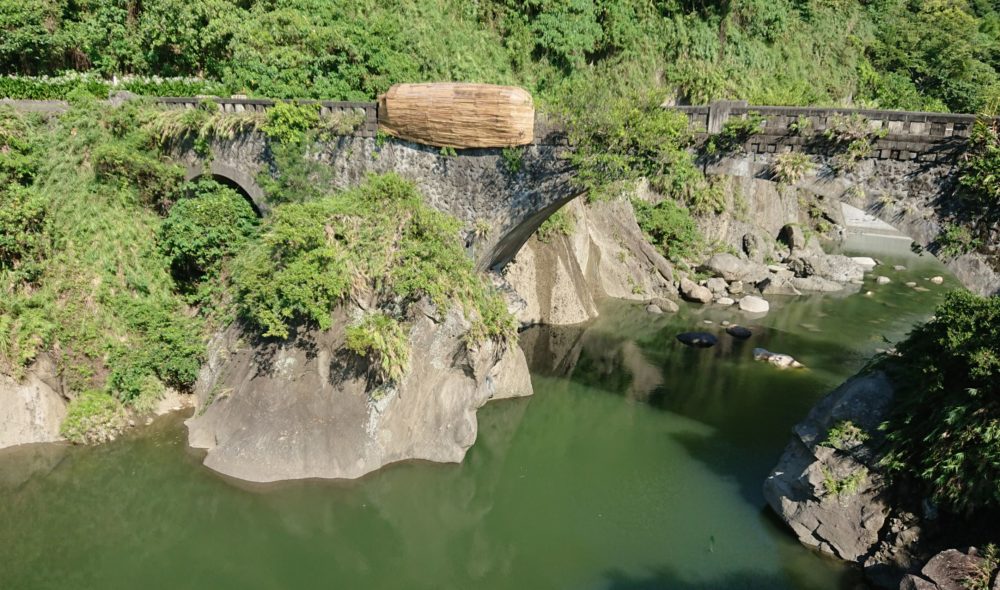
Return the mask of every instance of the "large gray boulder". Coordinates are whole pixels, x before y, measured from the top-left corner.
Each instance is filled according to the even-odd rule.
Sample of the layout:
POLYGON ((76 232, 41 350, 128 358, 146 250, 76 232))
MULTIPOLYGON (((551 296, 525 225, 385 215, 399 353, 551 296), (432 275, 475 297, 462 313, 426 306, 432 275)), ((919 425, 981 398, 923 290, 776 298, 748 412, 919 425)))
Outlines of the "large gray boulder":
POLYGON ((893 396, 893 387, 881 371, 854 377, 821 400, 801 423, 796 426, 791 440, 763 487, 764 495, 769 505, 794 532, 802 543, 845 560, 856 561, 864 557, 876 544, 890 509, 883 497, 885 482, 874 468, 873 450, 882 439, 878 427, 887 415, 893 396), (836 425, 843 426, 846 420, 865 434, 853 440, 831 440, 830 431, 836 425))
POLYGON ((769 310, 769 304, 765 299, 751 295, 746 295, 739 300, 738 304, 741 311, 755 314, 762 313, 767 313, 769 310))
POLYGON ((818 276, 810 276, 808 277, 793 277, 790 281, 792 286, 799 291, 822 292, 838 292, 844 290, 845 286, 844 284, 818 276))
POLYGON ((713 299, 713 294, 708 288, 697 284, 687 278, 683 278, 680 283, 679 290, 682 297, 689 301, 704 303, 710 303, 713 299))
POLYGON ((721 278, 728 282, 733 281, 742 281, 755 283, 766 278, 769 274, 767 267, 762 264, 748 260, 743 260, 731 254, 723 252, 715 254, 700 266, 700 270, 721 278))
POLYGON ((0 449, 24 444, 57 441, 62 439, 59 430, 66 413, 66 402, 54 388, 58 383, 53 367, 46 357, 42 357, 28 370, 23 378, 19 380, 7 375, 0 374, 0 449))
POLYGON ((460 462, 477 436, 476 410, 489 400, 532 394, 531 383, 523 353, 516 345, 506 349, 489 341, 474 347, 466 344, 469 323, 457 309, 440 316, 427 301, 411 306, 410 370, 394 388, 373 391, 368 381, 369 364, 344 348, 344 329, 350 314, 343 307, 334 314, 334 326, 329 330, 304 330, 285 341, 241 344, 242 333, 234 327, 215 343, 197 389, 202 408, 188 422, 190 446, 207 449, 204 465, 225 475, 256 482, 311 478, 357 478, 393 462, 414 459, 442 462, 460 462))
POLYGON ((846 283, 856 280, 862 280, 864 276, 864 268, 849 257, 841 255, 833 255, 820 254, 807 256, 795 256, 788 261, 788 267, 799 277, 811 277, 816 276, 841 283, 846 283))

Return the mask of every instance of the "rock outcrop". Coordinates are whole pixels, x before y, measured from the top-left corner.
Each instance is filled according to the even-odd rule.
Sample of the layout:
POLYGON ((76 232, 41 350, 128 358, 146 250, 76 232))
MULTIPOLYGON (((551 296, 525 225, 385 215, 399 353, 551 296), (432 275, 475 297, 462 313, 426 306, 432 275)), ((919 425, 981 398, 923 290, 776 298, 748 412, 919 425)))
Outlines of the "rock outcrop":
POLYGON ((879 424, 885 419, 893 397, 893 388, 884 373, 874 372, 854 377, 821 400, 794 430, 793 436, 777 465, 764 483, 764 495, 769 505, 792 529, 802 543, 845 560, 863 562, 879 541, 879 534, 889 515, 889 507, 884 497, 885 483, 873 467, 875 459, 872 451, 880 442, 879 424))
POLYGON ((9 376, 0 374, 0 449, 30 443, 61 441, 60 426, 66 413, 66 402, 56 389, 60 385, 54 373, 54 367, 43 354, 29 369, 23 379, 19 380, 9 376))
POLYGON ((457 309, 440 315, 427 301, 411 305, 410 370, 394 387, 372 391, 367 362, 344 349, 344 327, 350 314, 343 307, 334 314, 334 326, 327 331, 301 330, 285 341, 242 341, 249 337, 234 326, 216 341, 197 387, 200 409, 188 423, 190 445, 207 450, 204 465, 225 475, 256 482, 309 478, 356 478, 393 462, 415 459, 443 462, 459 462, 477 437, 476 410, 491 399, 529 395, 533 392, 522 350, 487 341, 475 349, 465 343, 469 324, 457 309))
POLYGON ((970 548, 964 551, 950 549, 940 552, 926 562, 918 574, 909 574, 903 578, 899 586, 900 590, 968 590, 972 588, 995 589, 1000 587, 1000 576, 996 576, 996 565, 981 556, 976 548, 970 548))
MULTIPOLYGON (((627 201, 586 203, 580 198, 566 205, 563 212, 572 220, 570 236, 555 232, 543 242, 536 237, 531 238, 504 269, 503 276, 528 305, 516 315, 523 325, 543 324, 568 325, 582 322, 596 317, 598 312, 595 302, 605 297, 639 301, 648 301, 676 293, 671 264, 646 240, 638 226, 631 206, 627 201)), ((653 301, 665 311, 669 307, 653 301)))

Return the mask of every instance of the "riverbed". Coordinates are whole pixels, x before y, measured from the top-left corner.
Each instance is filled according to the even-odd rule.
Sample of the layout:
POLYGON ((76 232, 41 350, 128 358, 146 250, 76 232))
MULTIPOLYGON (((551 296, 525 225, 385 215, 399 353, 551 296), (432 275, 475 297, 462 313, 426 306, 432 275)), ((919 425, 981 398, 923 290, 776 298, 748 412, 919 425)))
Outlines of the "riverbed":
POLYGON ((898 252, 875 252, 884 262, 855 294, 773 298, 770 314, 754 320, 729 307, 684 305, 678 314, 655 316, 633 303, 605 301, 600 319, 580 327, 528 329, 521 338, 533 370, 534 397, 493 403, 479 411, 479 438, 461 465, 399 463, 357 481, 310 481, 254 486, 218 476, 200 465, 200 453, 187 448, 182 415, 168 416, 102 447, 36 445, 0 451, 0 589, 170 589, 401 588, 564 589, 714 588, 847 590, 858 583, 854 572, 799 545, 766 510, 760 487, 787 442, 791 426, 822 396, 929 315, 954 280, 936 286, 925 279, 945 272, 937 260, 898 252), (794 355, 807 369, 783 370, 752 360, 753 347, 794 355), (674 337, 687 329, 718 334, 720 344, 704 350, 684 347, 674 337), (724 334, 721 321, 745 324, 755 335, 743 343, 724 334), (890 276, 890 285, 875 285, 874 274, 890 276), (914 280, 924 291, 904 286, 914 280))

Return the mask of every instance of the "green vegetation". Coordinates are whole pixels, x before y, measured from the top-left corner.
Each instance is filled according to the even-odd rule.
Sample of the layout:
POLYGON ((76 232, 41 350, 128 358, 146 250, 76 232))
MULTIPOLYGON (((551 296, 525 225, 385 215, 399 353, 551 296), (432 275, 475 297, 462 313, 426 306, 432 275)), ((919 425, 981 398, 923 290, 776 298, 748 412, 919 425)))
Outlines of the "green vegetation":
POLYGON ((510 174, 516 174, 522 169, 523 165, 524 148, 520 147, 508 147, 501 150, 501 155, 505 167, 510 174))
POLYGON ((571 236, 575 228, 575 217, 563 207, 543 222, 536 232, 537 239, 544 243, 548 243, 555 235, 571 236))
POLYGON ((25 121, 8 110, 0 110, 0 281, 11 286, 33 282, 43 270, 42 264, 50 249, 49 231, 50 220, 47 200, 30 186, 38 168, 40 155, 36 136, 25 121))
POLYGON ((654 205, 641 200, 636 199, 632 202, 638 224, 652 244, 656 246, 665 257, 675 262, 694 258, 703 246, 703 241, 688 210, 684 207, 671 200, 664 200, 654 205))
POLYGON ((801 152, 787 152, 776 156, 771 166, 771 171, 773 176, 779 183, 791 185, 797 182, 814 169, 814 165, 809 155, 801 152))
MULTIPOLYGON (((969 147, 961 164, 959 179, 960 186, 958 192, 960 207, 954 223, 947 225, 937 239, 941 254, 950 257, 978 250, 993 241, 992 233, 1000 217, 1000 136, 997 124, 993 117, 997 113, 996 102, 974 124, 970 138, 969 147)), ((991 262, 996 266, 996 259, 991 262)))
POLYGON ((982 242, 973 235, 972 231, 966 226, 953 223, 948 223, 937 237, 936 242, 938 249, 937 254, 944 259, 949 259, 972 252, 981 246, 982 242))
POLYGON ((372 360, 375 376, 379 383, 396 383, 402 379, 409 367, 409 342, 408 333, 398 320, 381 312, 377 311, 372 313, 366 313, 356 322, 347 327, 345 338, 346 347, 360 356, 365 356, 372 360))
POLYGON ((271 98, 370 99, 397 82, 421 80, 460 80, 521 84, 547 100, 567 96, 565 82, 584 78, 594 86, 659 87, 663 93, 696 104, 719 98, 744 98, 755 104, 839 104, 852 100, 863 105, 918 110, 980 111, 997 92, 1000 18, 994 4, 977 0, 768 1, 756 0, 699 3, 616 0, 487 0, 471 4, 457 0, 270 0, 262 3, 239 0, 115 0, 19 2, 4 0, 0 7, 0 75, 51 76, 67 71, 88 72, 49 79, 0 78, 0 95, 49 98, 81 89, 97 96, 107 93, 106 79, 118 75, 121 88, 142 94, 179 95, 244 93, 271 98))
POLYGON ((754 135, 760 133, 763 129, 764 121, 759 113, 751 111, 743 117, 734 117, 727 120, 723 125, 722 130, 718 133, 710 136, 705 147, 706 152, 711 155, 717 155, 728 154, 742 150, 746 142, 754 135))
POLYGON ((239 252, 256 233, 258 220, 254 210, 246 199, 234 190, 210 180, 201 180, 185 188, 188 194, 174 205, 159 230, 158 243, 160 250, 168 259, 173 277, 182 293, 188 294, 190 303, 209 302, 217 287, 222 262, 239 252))
POLYGON ((848 450, 865 442, 870 438, 869 434, 849 420, 844 420, 835 424, 829 429, 826 440, 822 444, 842 451, 848 450))
POLYGON ((912 479, 945 508, 964 513, 1000 507, 1000 391, 1000 297, 979 297, 966 291, 956 291, 949 294, 937 310, 933 319, 915 329, 897 347, 899 358, 887 358, 883 363, 892 373, 897 388, 895 409, 885 426, 890 447, 884 462, 892 473, 912 479))
POLYGON ((824 137, 838 152, 834 157, 833 165, 837 170, 846 171, 852 171, 859 160, 872 154, 875 141, 879 138, 884 137, 888 131, 884 129, 873 129, 867 118, 855 113, 850 115, 840 115, 836 114, 830 117, 827 128, 823 132, 824 137))
POLYGON ((66 417, 62 423, 60 433, 73 443, 95 443, 104 442, 116 436, 125 427, 127 419, 125 412, 120 403, 105 392, 94 390, 87 390, 78 395, 68 406, 66 417))
POLYGON ((264 225, 261 237, 234 260, 233 275, 237 302, 243 316, 260 327, 265 336, 287 337, 291 323, 305 321, 329 329, 333 309, 345 300, 374 301, 396 297, 408 303, 425 296, 443 310, 459 304, 473 323, 473 339, 490 338, 505 340, 515 338, 516 326, 501 297, 474 272, 471 261, 465 254, 457 221, 426 206, 413 184, 393 175, 373 176, 356 188, 327 198, 279 207, 264 225))
POLYGON ((824 467, 822 470, 824 477, 823 483, 826 493, 839 498, 848 497, 856 494, 862 485, 866 483, 869 474, 867 469, 863 467, 856 470, 844 477, 838 478, 831 471, 824 467))
POLYGON ((153 139, 138 126, 127 122, 136 120, 137 105, 109 110, 80 95, 69 113, 50 121, 22 118, 8 111, 0 115, 6 148, 0 161, 4 176, 2 225, 0 229, 0 244, 19 246, 4 249, 4 270, 0 277, 0 328, 0 363, 5 371, 17 375, 42 351, 50 351, 69 392, 98 391, 105 402, 75 404, 68 436, 81 440, 85 438, 78 426, 90 424, 85 418, 88 411, 107 413, 108 401, 142 410, 161 394, 164 387, 187 388, 194 382, 203 356, 202 322, 191 317, 178 296, 167 259, 161 255, 156 241, 162 221, 159 213, 180 196, 173 167, 160 162, 153 139))
POLYGON ((1000 548, 994 543, 989 543, 980 553, 982 561, 971 575, 967 578, 961 580, 962 585, 968 590, 991 590, 991 582, 994 578, 993 574, 1000 568, 1000 548))

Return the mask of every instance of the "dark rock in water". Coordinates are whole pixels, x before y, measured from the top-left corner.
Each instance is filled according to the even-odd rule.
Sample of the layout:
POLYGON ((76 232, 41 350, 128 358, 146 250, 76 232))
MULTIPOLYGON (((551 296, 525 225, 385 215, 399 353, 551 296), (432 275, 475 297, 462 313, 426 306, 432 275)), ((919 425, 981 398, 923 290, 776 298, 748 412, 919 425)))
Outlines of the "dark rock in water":
POLYGON ((709 333, 699 332, 687 332, 677 335, 677 339, 682 343, 688 346, 703 348, 714 346, 717 342, 717 337, 709 333))
POLYGON ((736 325, 732 325, 726 328, 726 332, 730 335, 736 338, 741 339, 745 339, 749 338, 753 334, 750 330, 744 327, 736 325))

